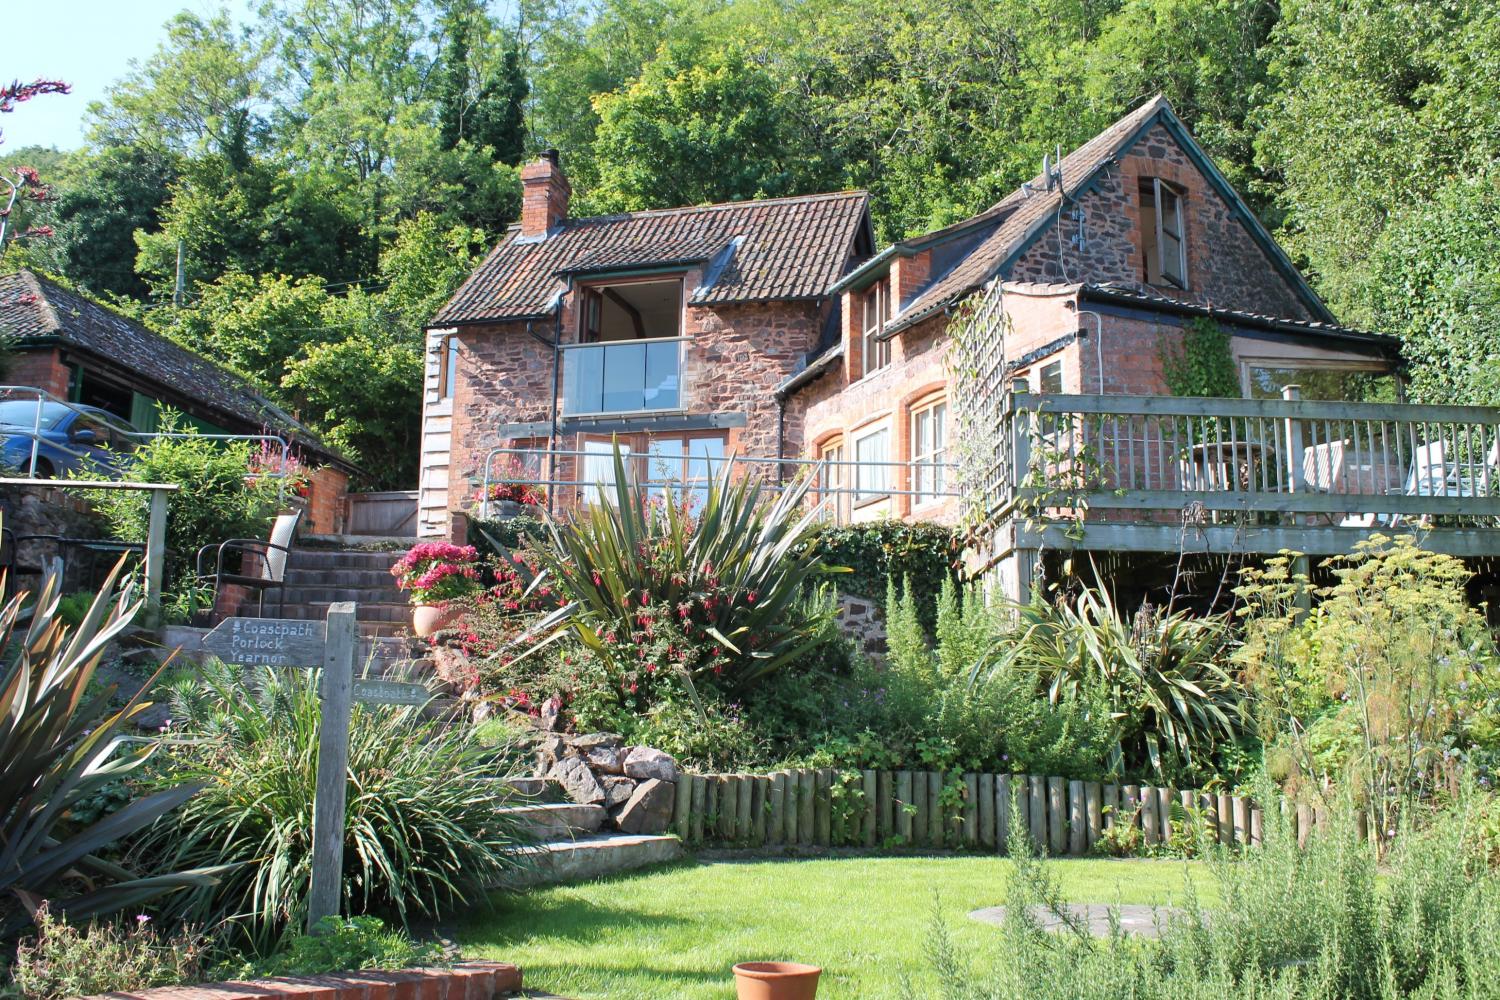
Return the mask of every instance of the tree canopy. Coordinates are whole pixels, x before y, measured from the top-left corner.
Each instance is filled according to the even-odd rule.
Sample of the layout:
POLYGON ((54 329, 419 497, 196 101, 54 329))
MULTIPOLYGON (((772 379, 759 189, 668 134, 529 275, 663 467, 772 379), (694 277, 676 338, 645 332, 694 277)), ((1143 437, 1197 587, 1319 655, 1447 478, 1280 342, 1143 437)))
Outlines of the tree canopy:
POLYGON ((89 145, 47 163, 58 199, 26 211, 56 234, 6 258, 57 271, 95 294, 119 298, 160 328, 240 369, 364 461, 382 486, 413 483, 423 323, 519 212, 518 166, 531 153, 558 148, 580 214, 862 187, 883 240, 916 234, 982 209, 1034 174, 1044 152, 1075 146, 1156 92, 1162 92, 1271 228, 1278 232, 1341 318, 1406 338, 1418 398, 1500 403, 1494 332, 1500 320, 1500 179, 1500 6, 1468 0, 521 0, 503 14, 487 0, 264 0, 247 16, 183 12, 169 21, 166 38, 90 109, 89 145))

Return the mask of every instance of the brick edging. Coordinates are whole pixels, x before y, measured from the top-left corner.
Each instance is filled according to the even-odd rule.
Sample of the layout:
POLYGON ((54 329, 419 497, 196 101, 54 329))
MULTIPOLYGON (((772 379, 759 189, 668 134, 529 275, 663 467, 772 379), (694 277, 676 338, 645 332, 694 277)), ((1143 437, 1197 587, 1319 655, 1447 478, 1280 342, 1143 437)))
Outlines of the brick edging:
POLYGON ((275 978, 156 988, 135 992, 110 992, 84 1000, 265 1000, 294 997, 298 1000, 488 1000, 522 989, 522 970, 509 963, 476 961, 459 963, 449 968, 413 968, 394 971, 371 971, 310 976, 275 978))

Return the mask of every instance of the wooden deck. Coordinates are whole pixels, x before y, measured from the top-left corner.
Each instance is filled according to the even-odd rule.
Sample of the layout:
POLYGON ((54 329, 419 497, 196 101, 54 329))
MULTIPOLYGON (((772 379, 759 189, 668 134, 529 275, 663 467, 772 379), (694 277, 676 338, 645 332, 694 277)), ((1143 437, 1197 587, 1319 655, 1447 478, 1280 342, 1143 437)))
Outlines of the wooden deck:
POLYGON ((1294 397, 1271 400, 1013 393, 1006 399, 986 483, 984 518, 992 529, 989 564, 1045 549, 1170 553, 1274 553, 1287 550, 1313 555, 1339 554, 1373 533, 1416 533, 1428 549, 1465 557, 1500 557, 1500 408, 1310 401, 1294 397))

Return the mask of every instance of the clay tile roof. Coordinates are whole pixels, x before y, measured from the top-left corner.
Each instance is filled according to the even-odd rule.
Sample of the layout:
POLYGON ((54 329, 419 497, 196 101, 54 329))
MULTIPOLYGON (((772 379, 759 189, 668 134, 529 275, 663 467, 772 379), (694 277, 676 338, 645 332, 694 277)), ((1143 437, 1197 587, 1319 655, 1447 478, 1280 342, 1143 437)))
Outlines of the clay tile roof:
POLYGON ((979 215, 948 228, 967 227, 984 219, 1000 219, 997 229, 955 267, 932 284, 904 309, 891 331, 916 322, 981 286, 1022 246, 1037 228, 1058 212, 1064 196, 1073 197, 1090 182, 1098 170, 1121 153, 1142 126, 1163 109, 1171 109, 1165 98, 1159 95, 1123 117, 1064 157, 1061 162, 1062 187, 1047 191, 1046 178, 1039 174, 1025 187, 1019 188, 979 215))
POLYGON ((99 303, 28 270, 0 276, 0 334, 26 341, 53 338, 77 352, 91 354, 128 368, 144 380, 256 428, 265 427, 284 434, 324 456, 345 461, 310 430, 276 406, 244 378, 99 303))
POLYGON ((705 285, 690 292, 689 301, 698 304, 821 298, 846 269, 857 234, 865 223, 868 198, 864 192, 841 192, 567 220, 543 237, 525 237, 512 230, 432 319, 431 326, 544 317, 552 311, 569 275, 635 268, 682 266, 707 262, 705 285))

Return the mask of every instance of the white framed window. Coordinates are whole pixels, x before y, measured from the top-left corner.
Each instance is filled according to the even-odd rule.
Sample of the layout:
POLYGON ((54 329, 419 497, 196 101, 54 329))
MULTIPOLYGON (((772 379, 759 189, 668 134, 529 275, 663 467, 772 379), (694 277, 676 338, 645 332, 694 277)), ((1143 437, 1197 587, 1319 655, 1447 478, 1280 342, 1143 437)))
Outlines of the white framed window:
POLYGON ((452 400, 459 362, 459 340, 455 334, 447 334, 440 339, 438 347, 438 397, 439 401, 452 400))
POLYGON ((818 477, 819 499, 829 503, 832 512, 841 522, 848 514, 848 494, 843 490, 849 481, 846 459, 845 441, 840 437, 825 443, 818 449, 818 459, 825 464, 819 466, 818 477))
POLYGON ((1169 183, 1157 178, 1143 178, 1140 187, 1142 210, 1142 243, 1146 284, 1169 285, 1184 289, 1187 285, 1185 230, 1181 193, 1169 183))
POLYGON ((911 459, 913 504, 931 503, 940 499, 945 490, 946 434, 946 421, 947 409, 945 400, 937 400, 911 412, 911 459))
POLYGON ((580 483, 583 499, 592 501, 602 494, 607 503, 614 503, 616 498, 616 482, 615 451, 617 446, 627 479, 631 478, 631 448, 628 442, 594 439, 583 442, 582 473, 580 483))
POLYGON ((650 495, 654 497, 665 496, 667 485, 676 491, 680 499, 690 499, 696 505, 706 500, 710 483, 723 471, 726 458, 726 440, 721 436, 689 437, 662 437, 652 436, 647 445, 647 477, 650 495))
POLYGON ((890 317, 889 280, 881 280, 866 291, 862 297, 862 367, 861 378, 890 365, 891 348, 889 340, 881 340, 878 336, 890 317))
POLYGON ((1037 391, 1044 394, 1051 393, 1060 393, 1064 392, 1062 361, 1058 360, 1041 366, 1038 370, 1038 386, 1037 391))
POLYGON ((853 471, 854 503, 861 504, 883 499, 888 496, 890 488, 890 441, 891 435, 889 426, 881 426, 853 437, 853 471))

